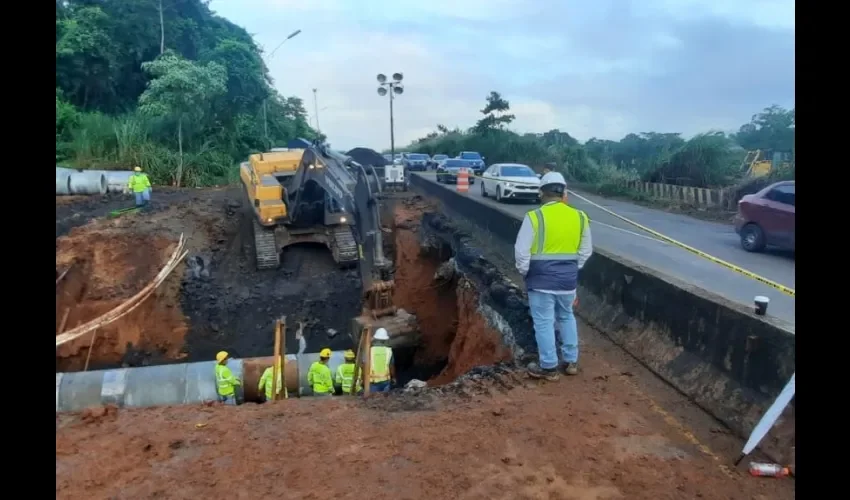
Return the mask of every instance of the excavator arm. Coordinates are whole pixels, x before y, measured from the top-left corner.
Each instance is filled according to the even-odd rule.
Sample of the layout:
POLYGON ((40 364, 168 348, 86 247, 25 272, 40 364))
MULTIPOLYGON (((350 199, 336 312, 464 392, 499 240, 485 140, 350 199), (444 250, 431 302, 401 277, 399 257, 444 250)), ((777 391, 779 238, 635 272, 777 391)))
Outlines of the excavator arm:
POLYGON ((387 288, 386 275, 391 265, 384 256, 380 215, 380 182, 373 169, 369 176, 366 168, 347 157, 334 152, 319 144, 314 144, 305 150, 286 197, 290 212, 290 220, 297 221, 303 214, 304 206, 301 202, 309 183, 315 183, 344 211, 352 215, 354 222, 351 226, 354 237, 358 246, 360 274, 364 293, 371 294, 375 288, 387 288))

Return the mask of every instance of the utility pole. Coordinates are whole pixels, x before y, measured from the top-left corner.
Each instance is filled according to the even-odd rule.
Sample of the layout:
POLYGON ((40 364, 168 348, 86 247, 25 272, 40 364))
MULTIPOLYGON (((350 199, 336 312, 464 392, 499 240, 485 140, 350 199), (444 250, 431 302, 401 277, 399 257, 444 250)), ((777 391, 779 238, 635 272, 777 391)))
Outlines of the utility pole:
POLYGON ((313 88, 312 91, 313 91, 314 99, 314 113, 316 121, 316 126, 317 132, 321 133, 321 131, 319 123, 318 107, 317 102, 317 88, 313 88))
MULTIPOLYGON (((268 132, 267 106, 268 100, 268 96, 263 102, 263 111, 264 133, 267 151, 271 149, 271 143, 268 132)), ((287 41, 301 33, 300 28, 290 34, 273 49, 266 59, 266 63, 268 63, 279 48, 287 41)), ((265 78, 265 73, 262 77, 265 78)))
POLYGON ((393 163, 395 159, 394 136, 394 112, 393 107, 394 95, 401 95, 404 91, 404 87, 402 83, 403 77, 403 73, 394 73, 390 82, 384 74, 378 74, 377 79, 379 86, 377 90, 379 96, 389 95, 390 125, 391 155, 393 163))

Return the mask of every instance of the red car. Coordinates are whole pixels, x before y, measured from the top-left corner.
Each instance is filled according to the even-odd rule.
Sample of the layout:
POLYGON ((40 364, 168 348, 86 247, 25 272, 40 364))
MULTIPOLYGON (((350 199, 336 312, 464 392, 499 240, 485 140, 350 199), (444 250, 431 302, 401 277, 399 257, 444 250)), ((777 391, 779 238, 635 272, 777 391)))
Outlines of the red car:
POLYGON ((749 252, 760 252, 768 245, 795 251, 795 181, 782 181, 773 184, 754 194, 746 195, 738 202, 738 210, 734 219, 735 229, 739 235, 743 249, 749 252))

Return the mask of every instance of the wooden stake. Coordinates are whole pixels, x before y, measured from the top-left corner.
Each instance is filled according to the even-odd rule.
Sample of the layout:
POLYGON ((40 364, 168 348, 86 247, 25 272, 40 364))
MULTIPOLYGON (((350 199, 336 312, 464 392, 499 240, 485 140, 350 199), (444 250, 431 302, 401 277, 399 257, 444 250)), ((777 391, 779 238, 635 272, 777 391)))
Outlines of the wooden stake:
POLYGON ((353 394, 356 394, 357 385, 361 374, 361 364, 363 357, 362 357, 364 342, 364 337, 368 335, 369 328, 364 326, 361 330, 361 332, 355 356, 355 368, 354 370, 351 389, 353 394))
POLYGON ((60 322, 60 325, 58 330, 57 335, 63 333, 68 319, 71 308, 69 307, 67 308, 66 308, 62 318, 60 322))
POLYGON ((364 390, 364 395, 368 395, 370 391, 371 377, 371 346, 372 334, 371 327, 367 327, 364 333, 366 337, 363 343, 364 345, 364 357, 365 355, 364 372, 363 376, 364 378, 363 384, 364 390))
POLYGON ((60 275, 56 280, 56 286, 58 286, 59 282, 64 278, 71 269, 73 266, 73 262, 65 271, 60 274, 60 275))
POLYGON ((286 316, 281 316, 281 336, 280 351, 279 351, 281 360, 280 369, 282 370, 281 377, 283 388, 283 394, 285 399, 288 399, 288 392, 286 378, 286 371, 285 367, 286 359, 286 316))
POLYGON ((83 371, 87 371, 87 369, 89 365, 90 358, 94 344, 95 344, 97 329, 95 329, 92 333, 92 338, 91 343, 89 347, 83 371))
POLYGON ((275 320, 274 339, 273 364, 272 371, 273 369, 272 386, 272 400, 277 400, 278 393, 277 392, 278 388, 277 381, 279 374, 281 332, 281 319, 275 320))

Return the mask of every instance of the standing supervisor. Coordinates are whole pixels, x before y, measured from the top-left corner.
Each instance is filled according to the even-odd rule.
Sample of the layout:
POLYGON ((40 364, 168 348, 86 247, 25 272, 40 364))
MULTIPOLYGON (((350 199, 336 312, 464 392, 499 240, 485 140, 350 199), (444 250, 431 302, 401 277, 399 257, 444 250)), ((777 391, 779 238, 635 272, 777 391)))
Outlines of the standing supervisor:
POLYGON ((573 310, 579 271, 592 254, 592 241, 588 218, 585 213, 562 202, 566 187, 564 176, 557 172, 549 172, 541 178, 541 196, 542 206, 527 213, 520 228, 515 245, 516 268, 525 280, 540 362, 528 364, 528 372, 531 377, 554 381, 558 379, 558 353, 554 326, 557 321, 562 338, 561 353, 563 360, 563 372, 567 375, 577 375, 578 349, 578 337, 577 326, 573 310))
POLYGON ((151 184, 147 174, 143 173, 141 168, 137 166, 134 168, 134 172, 130 177, 128 183, 129 190, 134 194, 136 207, 142 207, 147 205, 151 199, 151 184))

